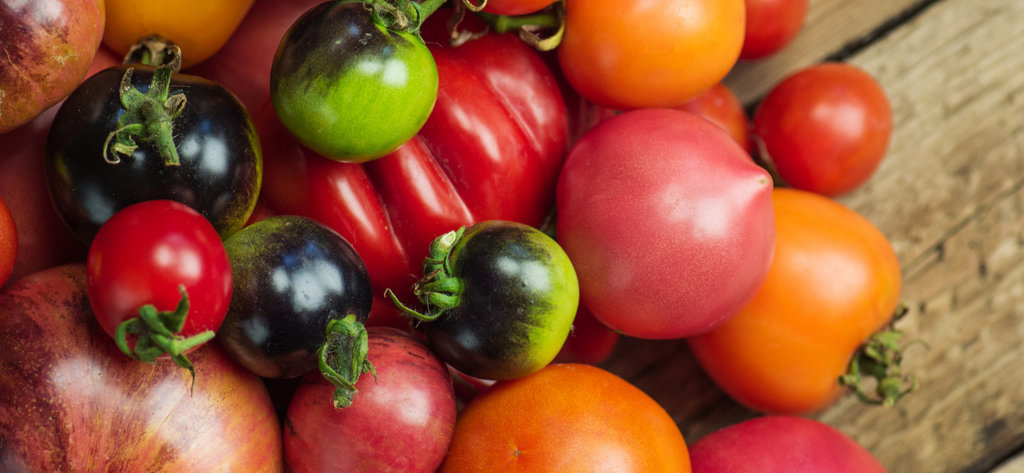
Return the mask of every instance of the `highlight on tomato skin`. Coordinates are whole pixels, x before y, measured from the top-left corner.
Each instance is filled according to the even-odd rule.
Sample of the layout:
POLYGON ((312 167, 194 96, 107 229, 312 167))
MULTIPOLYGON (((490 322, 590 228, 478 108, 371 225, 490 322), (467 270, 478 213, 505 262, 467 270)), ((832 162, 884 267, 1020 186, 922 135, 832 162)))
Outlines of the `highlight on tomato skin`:
POLYGON ((745 32, 743 46, 739 56, 740 60, 756 60, 769 57, 781 51, 797 37, 803 26, 807 15, 809 0, 745 0, 746 12, 745 32))

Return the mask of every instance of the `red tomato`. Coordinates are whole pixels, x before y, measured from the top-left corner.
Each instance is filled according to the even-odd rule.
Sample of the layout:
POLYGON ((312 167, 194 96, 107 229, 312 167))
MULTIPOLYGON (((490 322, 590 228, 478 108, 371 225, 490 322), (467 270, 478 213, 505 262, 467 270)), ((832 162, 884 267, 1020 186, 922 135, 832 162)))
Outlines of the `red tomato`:
POLYGON ((139 309, 145 305, 152 305, 159 311, 174 311, 182 296, 178 286, 184 286, 191 304, 184 325, 177 334, 184 339, 208 331, 217 331, 228 310, 232 288, 232 275, 227 253, 213 225, 198 212, 183 204, 166 200, 152 200, 132 205, 117 212, 101 226, 90 248, 87 259, 89 300, 97 319, 105 331, 113 338, 119 324, 139 316, 139 309))
POLYGON ((835 428, 816 420, 787 416, 769 416, 748 420, 709 434, 691 446, 692 473, 788 473, 798 471, 821 473, 887 473, 885 469, 874 456, 861 445, 835 428))
POLYGON ((283 472, 281 427, 261 380, 236 364, 215 344, 206 344, 190 356, 202 378, 191 393, 186 374, 169 362, 148 365, 125 358, 112 343, 96 343, 107 337, 92 315, 87 301, 85 266, 77 264, 45 270, 17 281, 0 295, 0 366, 6 367, 0 379, 0 433, 3 471, 56 472, 60 471, 179 472, 240 471, 258 473, 283 472))
POLYGON ((678 427, 665 410, 645 393, 615 375, 596 367, 580 364, 553 364, 533 374, 514 380, 498 382, 477 396, 460 412, 451 447, 438 473, 477 472, 485 464, 490 471, 512 471, 529 473, 613 471, 623 473, 691 472, 686 443, 678 427))
MULTIPOLYGON (((536 12, 552 4, 555 0, 485 0, 486 4, 483 9, 484 12, 500 15, 510 15, 508 16, 521 15, 536 12)), ((479 4, 484 2, 474 0, 474 4, 479 4)))
POLYGON ((580 305, 578 309, 569 335, 553 362, 560 363, 580 363, 594 365, 598 365, 609 357, 621 338, 620 334, 607 328, 599 321, 594 316, 586 307, 580 305))
POLYGON ((291 473, 334 471, 342 472, 371 471, 375 472, 434 473, 443 459, 451 442, 456 422, 456 404, 451 377, 445 364, 436 357, 423 342, 394 328, 386 327, 369 327, 369 357, 377 376, 364 374, 355 385, 358 391, 351 406, 340 409, 334 408, 333 393, 336 388, 317 371, 305 376, 296 391, 288 409, 284 439, 285 458, 291 473))
POLYGON ((18 237, 15 222, 9 210, 2 199, 0 197, 0 287, 4 286, 13 271, 18 251, 18 237))
POLYGON ((750 126, 749 119, 741 103, 732 91, 722 83, 719 83, 698 96, 682 105, 674 108, 695 114, 709 120, 727 131, 744 150, 750 150, 750 126))
MULTIPOLYGON (((12 131, 0 134, 0 196, 6 203, 15 221, 18 232, 19 250, 9 282, 13 282, 24 276, 45 269, 72 262, 85 262, 86 249, 74 236, 56 211, 51 201, 46 179, 44 149, 47 135, 54 117, 59 108, 59 104, 52 107, 28 123, 12 131)), ((100 47, 95 56, 86 77, 119 63, 120 59, 106 47, 100 47)))
POLYGON ((772 162, 783 180, 793 187, 833 197, 850 192, 868 180, 886 154, 892 133, 892 113, 886 93, 873 77, 855 66, 842 63, 823 63, 800 71, 786 78, 771 90, 755 112, 753 133, 760 138, 767 153, 766 160, 772 162))
POLYGON ((745 0, 746 12, 746 22, 743 46, 739 56, 740 59, 749 60, 764 58, 779 51, 789 44, 799 33, 804 23, 808 8, 808 0, 745 0))
POLYGON ((778 414, 803 414, 818 411, 834 402, 843 393, 837 380, 845 372, 852 355, 859 345, 888 322, 899 301, 901 274, 898 260, 888 239, 868 220, 833 200, 809 192, 792 189, 776 189, 773 193, 776 221, 776 244, 775 257, 765 282, 751 303, 726 324, 710 332, 687 340, 693 353, 712 379, 735 400, 755 411, 778 414))
POLYGON ((620 110, 648 107, 674 107, 688 101, 721 80, 736 62, 743 42, 745 13, 743 0, 695 0, 684 2, 673 0, 632 1, 610 0, 568 0, 566 4, 566 20, 564 36, 557 50, 559 62, 570 84, 586 98, 601 105, 620 110))
MULTIPOLYGON (((390 287, 402 301, 416 300, 410 288, 422 274, 422 265, 432 240, 441 234, 485 220, 507 220, 539 227, 553 205, 555 181, 566 154, 567 129, 565 107, 556 83, 537 53, 515 36, 489 34, 453 49, 436 40, 427 40, 439 69, 440 87, 434 111, 418 135, 391 155, 362 165, 331 161, 301 146, 278 121, 269 104, 255 117, 264 152, 264 178, 260 195, 270 213, 305 216, 320 221, 346 238, 363 258, 370 273, 375 299, 368 325, 409 326, 382 292, 390 287)), ((432 38, 429 25, 424 37, 432 38)))
POLYGON ((557 240, 572 260, 579 278, 581 302, 605 325, 630 337, 663 339, 682 338, 707 331, 731 318, 750 301, 765 278, 772 259, 775 233, 771 199, 772 179, 719 127, 690 113, 665 109, 648 109, 623 113, 594 127, 575 144, 566 161, 557 186, 557 240))

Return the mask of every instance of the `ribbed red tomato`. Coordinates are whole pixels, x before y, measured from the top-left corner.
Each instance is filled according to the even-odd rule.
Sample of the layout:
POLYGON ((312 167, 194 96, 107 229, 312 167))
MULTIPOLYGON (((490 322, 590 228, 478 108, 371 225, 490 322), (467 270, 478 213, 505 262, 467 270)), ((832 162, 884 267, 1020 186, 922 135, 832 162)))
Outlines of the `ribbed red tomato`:
POLYGON ((431 16, 424 32, 438 67, 440 86, 434 111, 419 134, 391 155, 362 165, 336 162, 315 154, 291 137, 268 106, 255 117, 264 150, 264 178, 260 196, 271 213, 308 216, 336 230, 358 250, 370 273, 375 299, 368 325, 409 326, 390 301, 383 298, 384 289, 392 288, 401 300, 415 301, 410 288, 422 274, 422 264, 432 240, 441 234, 485 220, 508 220, 539 227, 554 204, 554 186, 567 149, 567 122, 565 106, 556 81, 537 53, 515 36, 488 34, 456 48, 445 45, 442 14, 431 16))

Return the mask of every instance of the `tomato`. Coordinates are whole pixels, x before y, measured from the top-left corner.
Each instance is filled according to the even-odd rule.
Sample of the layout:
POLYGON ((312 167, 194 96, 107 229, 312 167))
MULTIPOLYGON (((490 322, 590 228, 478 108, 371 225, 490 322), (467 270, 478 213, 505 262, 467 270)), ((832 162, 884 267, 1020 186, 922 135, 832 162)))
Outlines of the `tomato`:
POLYGON ((439 357, 459 371, 473 377, 492 380, 513 379, 535 372, 551 362, 565 342, 578 306, 579 288, 573 265, 556 242, 535 228, 512 222, 491 220, 441 235, 431 244, 430 253, 423 266, 424 277, 417 283, 414 291, 428 310, 424 315, 405 308, 410 317, 425 322, 418 325, 439 357))
POLYGON ((625 112, 592 128, 572 147, 557 184, 557 238, 575 267, 580 280, 581 302, 605 325, 630 337, 662 339, 681 338, 705 332, 731 318, 748 303, 763 282, 771 262, 775 236, 771 197, 772 179, 719 126, 686 112, 666 109, 650 109, 625 112))
POLYGON ((132 205, 114 214, 100 229, 89 250, 87 261, 87 285, 90 305, 104 330, 116 341, 126 355, 149 362, 158 356, 169 357, 183 367, 192 370, 185 354, 211 338, 224 319, 231 298, 232 284, 230 263, 225 249, 212 225, 195 210, 174 201, 154 200, 132 205), (157 328, 143 318, 140 311, 147 305, 160 312, 172 312, 180 318, 173 323, 164 320, 157 328), (182 313, 178 307, 186 293, 188 305, 182 313), (127 337, 121 330, 126 329, 136 337, 127 337), (161 332, 161 327, 174 336, 161 332))
POLYGON ((598 104, 618 110, 625 110, 648 107, 675 107, 695 97, 721 80, 736 62, 743 42, 745 13, 743 0, 695 0, 681 4, 674 0, 658 0, 642 2, 625 2, 617 0, 568 0, 564 36, 557 49, 559 62, 570 84, 586 98, 598 104))
POLYGON ((4 286, 14 269, 18 251, 18 235, 15 221, 4 201, 0 197, 0 287, 4 286))
POLYGON ((355 384, 357 391, 353 405, 337 410, 331 402, 333 386, 316 371, 304 377, 289 405, 284 429, 284 448, 287 465, 292 473, 332 471, 373 471, 377 472, 434 473, 443 459, 451 442, 456 423, 456 404, 451 378, 446 367, 422 341, 391 327, 370 327, 369 331, 369 358, 377 371, 376 378, 364 377, 355 384))
POLYGON ((836 379, 845 373, 853 353, 871 334, 884 326, 897 306, 901 287, 900 265, 888 239, 868 220, 837 202, 810 192, 791 189, 777 189, 773 191, 776 220, 776 253, 767 278, 754 300, 735 317, 715 330, 688 340, 693 353, 712 379, 735 400, 755 411, 778 414, 798 414, 816 412, 832 403, 843 393, 836 379))
POLYGON ((570 333, 561 349, 553 361, 560 363, 578 363, 598 365, 610 356, 621 338, 620 334, 609 329, 599 322, 585 306, 580 305, 575 316, 570 333))
POLYGON ((46 144, 46 169, 51 195, 60 215, 82 242, 88 244, 102 224, 115 212, 132 204, 148 200, 167 199, 181 202, 197 210, 210 220, 223 239, 242 227, 254 207, 261 183, 262 157, 259 140, 249 114, 237 99, 217 84, 198 77, 140 64, 126 64, 107 69, 91 77, 70 95, 55 116, 46 144), (154 134, 139 110, 154 104, 162 109, 176 97, 181 108, 166 111, 171 116, 170 127, 154 134), (119 93, 123 79, 132 86, 125 93, 119 93))
POLYGON ((383 295, 384 288, 392 288, 402 300, 413 300, 412 290, 432 240, 445 232, 480 221, 498 219, 540 226, 554 203, 554 184, 566 154, 567 132, 565 106, 555 80, 536 52, 514 35, 485 35, 454 49, 435 39, 444 35, 444 15, 434 14, 423 28, 440 73, 437 105, 419 134, 391 155, 360 165, 329 160, 300 145, 280 123, 271 107, 264 107, 255 118, 265 153, 265 174, 260 197, 270 212, 281 215, 302 215, 324 223, 350 241, 365 262, 372 279, 375 300, 369 324, 408 327, 408 323, 383 295), (432 24, 441 34, 430 33, 432 24))
POLYGON ((283 468, 280 424, 261 381, 230 360, 215 344, 207 344, 190 355, 202 379, 190 393, 187 375, 170 363, 142 364, 124 357, 112 343, 97 343, 107 338, 88 306, 86 266, 77 264, 50 269, 20 279, 0 294, 0 367, 0 456, 4 471, 54 472, 59 471, 206 471, 281 472, 283 468))
POLYGON ((0 3, 0 47, 4 52, 4 66, 0 71, 0 134, 10 131, 28 122, 70 94, 83 79, 98 48, 104 29, 105 13, 104 0, 34 0, 0 3))
MULTIPOLYGON (((554 3, 554 0, 486 0, 483 11, 491 14, 514 16, 537 12, 554 3)), ((479 1, 474 1, 475 5, 485 2, 479 1)))
POLYGON ((437 69, 432 56, 425 43, 416 33, 387 27, 378 22, 363 2, 326 2, 311 9, 296 21, 282 39, 273 63, 270 85, 274 108, 282 122, 304 145, 323 156, 347 162, 365 162, 387 155, 412 138, 425 123, 435 103, 438 85, 437 69))
POLYGON ((690 450, 693 473, 731 473, 748 471, 762 473, 786 473, 796 471, 812 471, 816 473, 886 473, 885 468, 861 445, 837 429, 819 421, 795 416, 767 416, 752 419, 727 427, 703 437, 693 444, 690 450))
POLYGON ((885 91, 873 77, 858 67, 842 63, 823 63, 799 71, 784 79, 771 90, 760 104, 754 116, 753 132, 763 143, 767 161, 773 163, 781 178, 793 187, 833 197, 845 194, 864 184, 874 172, 887 152, 892 132, 892 111, 885 91))
POLYGON ((681 432, 667 412, 644 392, 611 373, 589 365, 575 364, 553 364, 527 377, 509 381, 499 381, 473 399, 460 413, 451 447, 438 473, 478 471, 482 464, 495 471, 535 472, 540 473, 609 471, 624 472, 691 472, 687 447, 681 432))
POLYGON ((739 58, 745 60, 761 59, 776 53, 792 42, 799 33, 806 18, 809 0, 745 0, 746 14, 746 20, 744 40, 739 58))
POLYGON ((178 45, 183 51, 183 67, 187 68, 206 60, 219 50, 236 29, 251 6, 254 0, 220 0, 216 1, 192 0, 147 0, 143 2, 132 0, 105 0, 107 8, 106 17, 106 28, 103 34, 103 43, 122 56, 140 39, 152 35, 158 35, 178 45))
POLYGON ((724 84, 718 83, 695 98, 675 108, 695 114, 711 121, 728 132, 744 150, 751 150, 749 135, 750 131, 750 121, 741 103, 732 91, 724 84))
MULTIPOLYGON (((335 341, 345 343, 366 334, 361 324, 367 320, 372 300, 369 277, 364 263, 350 244, 334 231, 311 219, 295 216, 275 216, 246 227, 228 239, 225 244, 231 264, 234 286, 231 303, 218 339, 231 356, 252 372, 267 378, 289 378, 303 375, 318 368, 323 350, 333 349, 335 341), (350 315, 353 323, 344 323, 359 332, 351 336, 331 330, 332 322, 346 320, 350 315)), ((345 356, 355 359, 350 366, 361 365, 366 354, 350 351, 345 356)), ((360 373, 341 374, 358 379, 360 373)))

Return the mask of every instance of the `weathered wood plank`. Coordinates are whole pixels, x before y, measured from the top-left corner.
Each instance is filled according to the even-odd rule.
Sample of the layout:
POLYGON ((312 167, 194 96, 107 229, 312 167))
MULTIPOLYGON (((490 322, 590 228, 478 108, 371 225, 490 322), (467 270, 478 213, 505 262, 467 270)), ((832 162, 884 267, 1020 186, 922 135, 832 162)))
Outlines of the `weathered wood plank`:
POLYGON ((791 72, 808 65, 819 62, 850 43, 868 35, 890 20, 926 1, 922 0, 810 0, 805 24, 798 36, 787 47, 770 57, 752 61, 740 61, 724 81, 743 103, 751 103, 763 96, 773 85, 791 72))
MULTIPOLYGON (((1017 0, 942 0, 849 60, 877 76, 893 102, 895 128, 891 150, 880 169, 866 187, 840 200, 872 220, 894 243, 906 278, 902 297, 913 309, 900 326, 911 338, 926 341, 931 349, 911 348, 904 366, 919 375, 923 388, 890 410, 865 406, 848 397, 816 416, 854 437, 872 451, 892 472, 985 472, 1024 445, 1024 272, 1024 73, 1024 2, 1017 0)), ((755 415, 730 401, 705 377, 681 341, 652 342, 626 339, 606 366, 643 388, 670 411, 691 443, 709 431, 755 415)), ((850 2, 849 8, 865 8, 873 1, 850 2)))

